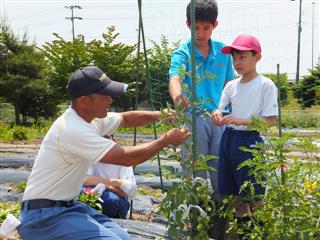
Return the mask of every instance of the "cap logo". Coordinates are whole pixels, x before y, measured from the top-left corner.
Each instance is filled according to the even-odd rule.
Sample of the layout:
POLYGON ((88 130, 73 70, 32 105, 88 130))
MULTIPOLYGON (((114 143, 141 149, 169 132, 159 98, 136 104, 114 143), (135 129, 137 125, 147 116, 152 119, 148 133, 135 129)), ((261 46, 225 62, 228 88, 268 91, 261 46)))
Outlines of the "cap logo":
POLYGON ((100 76, 99 80, 102 81, 103 81, 103 79, 107 78, 106 74, 104 73, 100 76))

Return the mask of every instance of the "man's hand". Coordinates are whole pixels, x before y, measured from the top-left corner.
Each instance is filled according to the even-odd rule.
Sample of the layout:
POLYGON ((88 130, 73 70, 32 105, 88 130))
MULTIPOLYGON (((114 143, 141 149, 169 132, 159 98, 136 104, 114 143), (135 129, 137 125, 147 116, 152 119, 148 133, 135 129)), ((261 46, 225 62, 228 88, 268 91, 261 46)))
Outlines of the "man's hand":
POLYGON ((173 97, 172 97, 174 104, 176 107, 180 105, 184 108, 188 107, 189 105, 188 99, 182 94, 184 93, 181 93, 177 95, 173 97))
POLYGON ((164 108, 161 112, 161 120, 164 119, 168 124, 172 124, 173 123, 176 116, 177 115, 175 110, 174 110, 167 108, 165 110, 164 108))
POLYGON ((179 129, 175 128, 169 131, 164 135, 162 136, 165 140, 167 143, 175 145, 179 145, 183 143, 190 134, 189 130, 186 128, 179 129))
POLYGON ((223 118, 222 114, 220 110, 215 110, 211 112, 212 123, 215 125, 223 125, 222 121, 223 119, 223 118))

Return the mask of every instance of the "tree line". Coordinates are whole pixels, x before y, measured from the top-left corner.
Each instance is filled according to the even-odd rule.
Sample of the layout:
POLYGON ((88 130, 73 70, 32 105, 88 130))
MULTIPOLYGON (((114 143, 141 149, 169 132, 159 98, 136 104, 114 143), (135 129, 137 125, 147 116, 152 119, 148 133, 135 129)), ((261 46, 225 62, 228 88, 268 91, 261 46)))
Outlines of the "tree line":
MULTIPOLYGON (((28 40, 27 34, 17 36, 6 21, 1 21, 0 26, 0 102, 10 103, 15 107, 15 124, 25 124, 28 118, 32 118, 35 122, 56 116, 59 104, 66 103, 68 99, 65 88, 69 77, 77 68, 92 65, 98 66, 112 79, 130 84, 128 90, 123 96, 114 99, 113 107, 124 110, 133 109, 136 101, 152 104, 156 108, 161 108, 171 101, 168 92, 168 71, 170 64, 170 57, 173 50, 178 46, 179 42, 170 44, 164 35, 159 44, 151 40, 152 46, 147 50, 148 76, 146 72, 146 61, 143 53, 137 54, 137 45, 128 45, 117 41, 118 34, 114 26, 108 27, 100 40, 95 39, 89 42, 84 42, 81 36, 72 41, 66 40, 54 32, 55 40, 44 43, 41 47, 37 47, 35 43, 28 40), (152 83, 148 86, 147 78, 152 83)), ((302 107, 309 107, 320 103, 320 69, 317 65, 315 70, 310 70, 310 74, 293 87, 294 95, 302 107)), ((281 74, 281 99, 286 101, 288 93, 287 74, 281 74)), ((274 74, 268 74, 273 80, 277 80, 274 74)))

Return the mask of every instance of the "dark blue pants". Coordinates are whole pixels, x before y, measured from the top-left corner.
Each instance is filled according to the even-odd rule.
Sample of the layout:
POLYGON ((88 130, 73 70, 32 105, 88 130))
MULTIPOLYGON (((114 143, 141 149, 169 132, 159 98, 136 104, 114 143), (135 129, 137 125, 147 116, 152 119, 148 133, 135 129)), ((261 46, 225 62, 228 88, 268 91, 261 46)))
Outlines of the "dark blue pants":
POLYGON ((120 196, 111 191, 104 191, 101 197, 104 202, 102 204, 101 202, 102 208, 102 212, 106 215, 112 218, 122 218, 122 219, 126 218, 130 205, 128 201, 125 197, 120 196))
POLYGON ((87 206, 86 204, 75 201, 73 205, 69 207, 59 206, 59 205, 49 208, 29 209, 25 206, 19 217, 21 224, 18 228, 18 231, 22 239, 27 240, 77 240, 94 239, 99 240, 127 240, 131 239, 127 232, 105 215, 94 209, 87 206))
POLYGON ((258 184, 252 175, 250 175, 248 167, 243 167, 239 169, 238 168, 241 163, 245 161, 253 158, 252 153, 243 151, 239 149, 240 147, 253 148, 257 142, 263 142, 263 140, 260 136, 258 132, 254 131, 245 131, 235 130, 231 128, 226 128, 223 134, 220 145, 220 159, 218 169, 218 188, 219 192, 225 195, 240 195, 240 197, 245 199, 249 193, 248 194, 248 190, 240 191, 242 184, 246 181, 253 183, 255 194, 262 195, 265 193, 265 188, 258 184))
MULTIPOLYGON (((104 201, 100 203, 102 207, 102 213, 106 215, 111 218, 118 218, 125 219, 127 214, 130 207, 129 201, 124 197, 120 196, 115 193, 111 191, 105 190, 101 196, 101 199, 104 201)), ((84 185, 83 188, 94 188, 94 186, 86 185, 84 185)), ((84 191, 81 189, 80 193, 84 191)))

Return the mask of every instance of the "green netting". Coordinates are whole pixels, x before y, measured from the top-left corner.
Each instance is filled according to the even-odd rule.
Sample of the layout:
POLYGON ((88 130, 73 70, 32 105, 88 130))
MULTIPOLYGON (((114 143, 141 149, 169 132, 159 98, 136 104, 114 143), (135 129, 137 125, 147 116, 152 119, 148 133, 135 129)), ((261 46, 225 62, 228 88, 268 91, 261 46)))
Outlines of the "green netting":
POLYGON ((286 74, 280 74, 280 79, 278 83, 278 86, 280 90, 280 101, 279 99, 282 115, 281 126, 287 128, 319 128, 320 124, 320 106, 319 108, 320 100, 320 67, 316 66, 313 70, 309 70, 310 74, 303 76, 298 83, 288 83, 288 80, 286 74))
POLYGON ((164 71, 168 71, 168 67, 163 69, 158 69, 152 74, 150 74, 150 79, 149 83, 151 86, 151 98, 150 100, 155 109, 161 109, 166 108, 167 104, 167 103, 171 103, 171 98, 168 89, 168 76, 161 76, 164 71))
MULTIPOLYGON (((148 88, 149 98, 149 102, 151 110, 154 110, 152 89, 150 73, 149 68, 149 61, 148 63, 146 44, 144 33, 143 23, 141 9, 142 11, 142 4, 141 0, 138 0, 139 16, 139 28, 138 45, 139 43, 138 50, 138 55, 139 57, 140 41, 140 34, 141 32, 142 44, 143 42, 144 57, 145 65, 146 77, 148 85, 147 88, 148 88)), ((160 180, 162 192, 164 192, 163 183, 162 173, 161 168, 160 156, 161 155, 157 154, 158 165, 160 180)), ((154 122, 153 124, 154 136, 155 140, 157 137, 157 132, 156 127, 154 122)), ((137 74, 137 82, 139 82, 138 75, 139 77, 139 71, 137 74)), ((136 138, 136 128, 135 130, 135 140, 136 138)), ((138 62, 137 66, 139 66, 139 59, 138 62)), ((135 85, 138 87, 139 85, 140 84, 135 85)), ((137 92, 139 92, 138 90, 137 88, 137 92)))
MULTIPOLYGON (((320 108, 315 107, 306 110, 305 108, 319 105, 320 101, 319 85, 320 71, 319 66, 310 72, 313 78, 309 76, 302 77, 299 83, 288 83, 288 75, 285 73, 281 73, 281 69, 279 64, 278 70, 273 73, 262 73, 273 80, 277 85, 279 89, 280 115, 279 121, 279 126, 288 128, 293 127, 297 128, 301 127, 305 128, 316 127, 320 125, 320 117, 319 112, 320 108)), ((167 107, 167 103, 172 103, 168 88, 168 72, 170 65, 170 55, 174 48, 168 47, 168 43, 158 45, 154 43, 152 51, 156 51, 149 53, 150 49, 146 49, 146 45, 143 28, 143 18, 141 12, 142 5, 140 0, 138 0, 139 12, 139 28, 138 49, 140 49, 140 40, 142 37, 143 51, 143 61, 145 79, 141 80, 138 76, 136 81, 141 83, 136 85, 148 90, 148 101, 150 109, 162 109, 167 107), (159 56, 161 56, 161 63, 153 61, 159 61, 159 56), (142 82, 147 84, 145 86, 142 82)), ((159 169, 161 182, 162 185, 162 178, 160 166, 160 157, 158 156, 159 169)), ((157 138, 157 130, 154 124, 154 137, 157 138)), ((196 126, 193 126, 193 131, 196 131, 196 126)), ((195 93, 195 88, 191 90, 195 93)), ((196 83, 192 85, 196 87, 196 83)), ((137 100, 135 104, 139 104, 137 100)), ((192 142, 196 142, 194 138, 192 142)), ((275 63, 275 70, 277 67, 275 63)))

